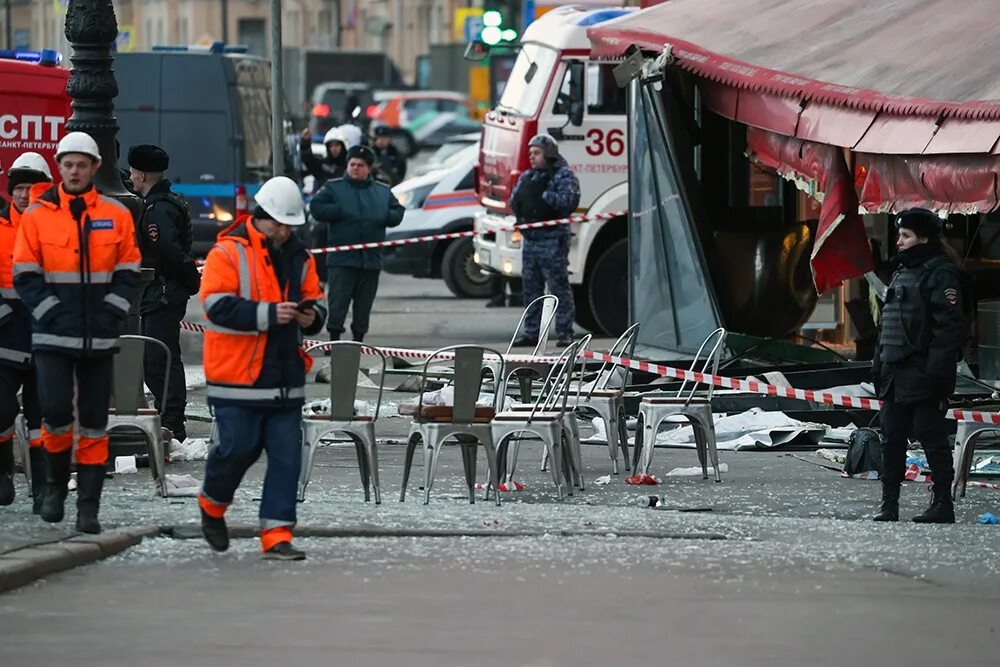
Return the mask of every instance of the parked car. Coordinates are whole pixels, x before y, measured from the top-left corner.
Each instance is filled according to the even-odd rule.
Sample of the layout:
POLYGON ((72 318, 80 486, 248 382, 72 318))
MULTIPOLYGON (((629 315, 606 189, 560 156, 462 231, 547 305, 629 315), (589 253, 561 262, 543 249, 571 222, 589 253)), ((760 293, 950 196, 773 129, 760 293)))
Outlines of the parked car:
POLYGON ((398 131, 401 136, 397 144, 410 155, 427 146, 439 146, 450 135, 479 130, 479 122, 473 118, 476 110, 472 102, 463 95, 449 91, 397 91, 379 103, 368 108, 366 114, 371 121, 378 121, 398 131))
POLYGON ((480 138, 480 133, 474 132, 449 136, 427 160, 410 171, 411 177, 416 177, 444 168, 450 167, 456 155, 466 148, 478 143, 480 138))
MULTIPOLYGON (((479 146, 477 142, 452 155, 451 165, 405 181, 393 188, 393 192, 405 210, 402 224, 388 231, 387 239, 391 240, 471 230, 474 217, 481 209, 474 187, 474 168, 478 159, 479 146)), ((389 272, 423 278, 442 278, 455 296, 466 298, 484 298, 494 293, 496 278, 481 271, 476 261, 471 237, 425 242, 386 248, 383 268, 389 272)))

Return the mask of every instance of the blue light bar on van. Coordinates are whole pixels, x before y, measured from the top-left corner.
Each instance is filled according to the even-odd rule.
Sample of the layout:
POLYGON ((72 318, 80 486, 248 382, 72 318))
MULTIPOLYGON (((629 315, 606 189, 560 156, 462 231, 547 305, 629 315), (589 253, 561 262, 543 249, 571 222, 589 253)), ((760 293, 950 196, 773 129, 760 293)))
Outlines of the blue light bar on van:
POLYGON ((227 45, 220 41, 216 41, 209 45, 203 45, 199 44, 191 45, 155 45, 151 47, 151 51, 156 52, 177 52, 198 53, 213 54, 236 53, 246 53, 249 48, 245 45, 227 45))
POLYGON ((632 13, 632 11, 627 9, 607 9, 595 11, 577 21, 577 25, 582 26, 589 26, 599 24, 632 13))
POLYGON ((46 49, 39 51, 0 50, 0 59, 15 60, 17 61, 38 64, 45 66, 57 66, 62 60, 62 56, 58 51, 50 49, 46 49))

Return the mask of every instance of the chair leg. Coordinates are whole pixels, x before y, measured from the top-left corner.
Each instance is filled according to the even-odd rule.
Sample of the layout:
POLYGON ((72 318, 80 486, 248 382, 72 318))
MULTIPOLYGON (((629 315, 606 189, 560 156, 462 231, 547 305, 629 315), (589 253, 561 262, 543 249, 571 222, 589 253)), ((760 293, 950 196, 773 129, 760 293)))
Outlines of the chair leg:
POLYGON ((301 465, 298 487, 298 501, 303 502, 305 498, 305 492, 311 476, 311 472, 314 462, 314 455, 315 449, 312 444, 308 429, 303 429, 301 465))
POLYGON ((362 441, 356 436, 352 434, 351 438, 354 442, 360 475, 365 497, 365 502, 370 502, 370 479, 367 461, 367 456, 362 441))
POLYGON ((701 421, 697 419, 692 419, 691 424, 695 437, 696 447, 699 463, 702 469, 703 479, 708 479, 707 464, 707 450, 706 435, 704 427, 701 421))
POLYGON ((424 447, 425 455, 425 487, 424 485, 425 496, 424 505, 429 504, 430 494, 438 463, 439 457, 443 448, 443 439, 434 442, 432 447, 429 438, 424 447))
POLYGON ((495 505, 499 507, 501 503, 499 489, 499 467, 497 455, 499 449, 494 449, 488 444, 484 443, 483 445, 486 450, 486 455, 489 472, 490 481, 487 485, 487 495, 484 500, 488 499, 489 487, 492 486, 494 490, 495 501, 495 505))
POLYGON ((585 487, 582 462, 582 452, 580 446, 579 432, 575 420, 575 414, 569 414, 569 420, 563 429, 563 442, 569 454, 573 472, 572 477, 572 485, 582 491, 585 487))
POLYGON ((400 497, 400 502, 405 502, 405 494, 412 466, 413 459, 417 442, 422 439, 420 433, 413 433, 410 437, 407 443, 407 448, 405 453, 403 474, 400 497))
POLYGON ((543 442, 545 446, 549 451, 550 459, 552 464, 551 468, 552 476, 557 488, 558 498, 562 501, 564 494, 563 487, 561 478, 563 473, 563 457, 562 448, 559 443, 551 441, 548 437, 543 437, 543 442))
POLYGON ((373 437, 370 441, 366 439, 365 446, 370 476, 376 505, 381 505, 381 494, 378 463, 377 444, 373 437))
POLYGON ((713 424, 706 428, 706 440, 711 461, 715 471, 715 480, 718 484, 722 481, 718 453, 715 436, 714 428, 714 424, 713 424))
POLYGON ((474 449, 476 445, 470 445, 463 442, 460 446, 463 463, 463 468, 469 496, 470 504, 474 504, 475 500, 475 477, 474 479, 475 472, 470 460, 471 456, 470 450, 474 449))
MULTIPOLYGON (((601 413, 600 416, 604 423, 607 438, 608 452, 613 465, 613 474, 618 475, 618 461, 619 439, 620 432, 618 426, 618 419, 616 413, 612 412, 607 415, 601 413)), ((625 463, 625 467, 628 468, 628 461, 626 457, 625 463)))
MULTIPOLYGON (((626 417, 625 412, 623 408, 619 408, 616 423, 619 447, 621 448, 626 473, 632 473, 634 469, 630 464, 628 436, 626 417)), ((616 469, 617 467, 617 455, 614 459, 616 469)))
POLYGON ((645 445, 644 440, 644 417, 640 411, 637 420, 636 439, 633 447, 632 468, 633 474, 639 474, 640 470, 640 461, 643 451, 645 445))

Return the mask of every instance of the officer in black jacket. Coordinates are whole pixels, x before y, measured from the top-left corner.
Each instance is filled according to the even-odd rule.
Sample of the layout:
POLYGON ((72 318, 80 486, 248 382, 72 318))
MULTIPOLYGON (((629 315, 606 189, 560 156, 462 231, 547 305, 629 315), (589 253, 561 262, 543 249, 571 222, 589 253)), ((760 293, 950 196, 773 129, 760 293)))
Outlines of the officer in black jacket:
POLYGON ((951 497, 951 485, 954 476, 951 451, 946 433, 947 399, 955 389, 957 364, 961 359, 969 328, 964 301, 967 297, 965 273, 943 243, 941 219, 930 210, 915 208, 902 212, 897 219, 898 239, 896 245, 899 251, 893 259, 895 269, 887 294, 882 316, 882 326, 873 361, 873 377, 877 392, 883 403, 881 418, 884 436, 883 451, 882 504, 875 521, 897 521, 899 516, 899 493, 904 474, 908 437, 911 433, 922 445, 932 472, 933 498, 929 508, 912 520, 919 523, 954 523, 954 514, 951 497))
POLYGON ((371 147, 375 155, 375 162, 372 173, 375 178, 393 187, 405 179, 407 168, 407 162, 405 157, 392 143, 392 130, 383 123, 372 123, 369 132, 371 139, 371 147))
POLYGON ((128 155, 130 178, 136 193, 144 199, 143 211, 137 225, 144 268, 154 268, 154 278, 145 288, 141 301, 142 333, 163 342, 170 350, 171 357, 168 396, 162 396, 164 377, 167 365, 165 352, 158 345, 147 346, 144 361, 145 383, 153 395, 158 410, 165 403, 163 423, 180 442, 186 438, 184 411, 186 403, 186 385, 180 346, 180 323, 185 315, 188 299, 199 290, 200 276, 191 255, 192 231, 190 211, 184 199, 171 191, 170 182, 163 176, 169 165, 169 157, 163 149, 152 145, 139 145, 131 148, 128 155))

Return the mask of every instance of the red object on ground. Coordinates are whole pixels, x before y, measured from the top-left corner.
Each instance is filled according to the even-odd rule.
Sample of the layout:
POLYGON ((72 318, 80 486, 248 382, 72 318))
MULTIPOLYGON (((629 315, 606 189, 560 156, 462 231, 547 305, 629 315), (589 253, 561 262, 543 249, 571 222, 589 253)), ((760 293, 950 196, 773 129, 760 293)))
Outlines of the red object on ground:
POLYGON ((658 485, 662 480, 654 475, 646 474, 641 475, 635 475, 628 477, 624 480, 627 485, 658 485))

